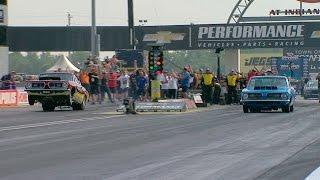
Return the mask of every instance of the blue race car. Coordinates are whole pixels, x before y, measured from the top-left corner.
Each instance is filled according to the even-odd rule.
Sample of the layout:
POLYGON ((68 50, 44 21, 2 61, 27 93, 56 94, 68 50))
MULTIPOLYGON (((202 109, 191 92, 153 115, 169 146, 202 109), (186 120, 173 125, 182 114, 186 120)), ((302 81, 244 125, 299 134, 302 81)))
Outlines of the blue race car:
POLYGON ((287 77, 283 76, 256 76, 252 77, 247 86, 247 88, 243 89, 241 93, 241 98, 240 102, 243 106, 243 113, 254 112, 259 112, 262 110, 277 110, 281 107, 282 111, 288 113, 294 111, 295 91, 290 85, 287 77))

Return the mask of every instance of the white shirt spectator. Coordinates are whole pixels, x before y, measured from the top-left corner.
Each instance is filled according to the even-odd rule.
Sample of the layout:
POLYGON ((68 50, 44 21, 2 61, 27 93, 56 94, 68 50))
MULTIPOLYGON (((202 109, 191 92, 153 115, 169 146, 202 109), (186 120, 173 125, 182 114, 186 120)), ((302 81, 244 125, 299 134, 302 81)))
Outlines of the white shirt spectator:
POLYGON ((168 76, 163 74, 160 75, 161 89, 169 89, 168 78, 168 76))
POLYGON ((177 78, 173 77, 169 77, 168 84, 168 89, 178 89, 178 82, 177 78))
POLYGON ((129 88, 129 79, 130 79, 129 75, 122 75, 117 79, 120 83, 120 88, 123 89, 129 88))

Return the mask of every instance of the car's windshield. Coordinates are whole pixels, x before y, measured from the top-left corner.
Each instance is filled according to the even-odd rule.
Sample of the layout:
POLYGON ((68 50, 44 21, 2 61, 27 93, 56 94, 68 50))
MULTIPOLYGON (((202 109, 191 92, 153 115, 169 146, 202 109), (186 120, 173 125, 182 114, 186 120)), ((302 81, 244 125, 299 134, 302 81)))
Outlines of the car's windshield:
POLYGON ((317 87, 318 85, 317 81, 309 81, 306 86, 309 87, 317 87))
POLYGON ((288 87, 287 82, 285 77, 259 77, 255 78, 252 78, 249 83, 248 86, 249 88, 266 87, 277 87, 275 88, 284 87, 288 87))
POLYGON ((43 73, 45 74, 40 74, 39 76, 39 80, 62 80, 71 81, 72 79, 72 74, 62 73, 43 73))

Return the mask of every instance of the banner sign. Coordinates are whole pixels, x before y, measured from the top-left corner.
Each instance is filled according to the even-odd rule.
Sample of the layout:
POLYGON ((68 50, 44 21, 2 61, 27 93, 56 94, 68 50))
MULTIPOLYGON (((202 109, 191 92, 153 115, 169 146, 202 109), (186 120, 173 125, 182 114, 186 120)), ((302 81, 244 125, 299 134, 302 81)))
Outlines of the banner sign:
MULTIPOLYGON (((136 42, 136 48, 146 50, 151 49, 151 44, 160 44, 164 45, 164 50, 182 50, 205 49, 215 49, 221 47, 227 49, 267 48, 290 48, 313 47, 318 47, 320 43, 320 23, 316 22, 283 22, 281 23, 258 23, 226 24, 181 25, 163 26, 137 26, 135 30, 136 42)), ((81 27, 76 27, 8 27, 8 42, 11 51, 85 51, 90 50, 90 26, 81 27)), ((130 45, 128 31, 128 27, 123 26, 115 27, 110 27, 105 26, 96 28, 101 37, 101 51, 114 51, 117 49, 130 49, 130 45)))
POLYGON ((0 107, 3 106, 17 106, 18 102, 17 95, 17 91, 13 90, 0 90, 0 107))
POLYGON ((245 74, 252 70, 253 69, 258 69, 259 71, 264 70, 271 69, 272 63, 274 57, 282 57, 283 55, 283 51, 279 49, 272 49, 268 50, 264 49, 259 50, 259 49, 252 50, 246 49, 248 50, 241 50, 240 57, 240 72, 245 73, 245 74))
POLYGON ((299 23, 282 23, 280 24, 258 24, 224 25, 209 25, 197 26, 195 41, 194 47, 201 49, 213 49, 218 47, 229 48, 276 48, 291 47, 312 46, 316 46, 316 42, 320 42, 320 26, 315 23, 311 24, 299 23))
POLYGON ((302 58, 285 56, 281 58, 273 58, 272 66, 272 70, 278 73, 278 75, 284 75, 288 77, 290 77, 297 80, 300 80, 308 75, 308 62, 306 61, 302 58))
POLYGON ((309 23, 285 22, 283 23, 263 23, 235 24, 219 24, 215 25, 213 24, 197 25, 175 26, 159 26, 158 28, 150 27, 143 27, 137 28, 138 42, 143 42, 143 46, 146 47, 148 43, 162 43, 169 49, 215 49, 219 47, 226 48, 235 48, 239 49, 252 48, 274 48, 297 47, 317 47, 320 42, 320 24, 311 22, 309 23))
POLYGON ((317 76, 320 71, 320 48, 305 48, 293 49, 289 48, 291 49, 284 49, 284 56, 288 56, 297 57, 302 59, 307 63, 307 67, 305 69, 305 77, 308 77, 313 79, 317 76))

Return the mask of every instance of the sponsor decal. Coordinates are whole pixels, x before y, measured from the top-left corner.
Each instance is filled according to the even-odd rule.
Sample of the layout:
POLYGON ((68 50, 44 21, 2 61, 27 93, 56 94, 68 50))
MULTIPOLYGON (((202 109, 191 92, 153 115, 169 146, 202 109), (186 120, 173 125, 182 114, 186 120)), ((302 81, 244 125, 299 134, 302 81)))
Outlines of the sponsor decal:
POLYGON ((219 47, 230 48, 251 48, 276 47, 278 48, 283 47, 298 47, 304 45, 304 33, 305 25, 301 24, 283 24, 279 25, 231 25, 225 26, 221 25, 215 26, 200 26, 198 30, 198 48, 215 48, 219 47))
POLYGON ((265 52, 265 50, 263 49, 257 49, 253 50, 247 50, 241 51, 240 58, 240 71, 244 73, 248 73, 250 70, 255 69, 262 70, 271 69, 274 57, 282 57, 283 55, 283 53, 281 49, 273 49, 273 50, 269 52, 265 52))
POLYGON ((155 41, 157 43, 171 43, 172 41, 176 41, 183 40, 185 36, 185 34, 183 33, 173 33, 169 31, 161 31, 154 34, 146 34, 143 39, 143 41, 155 41))

